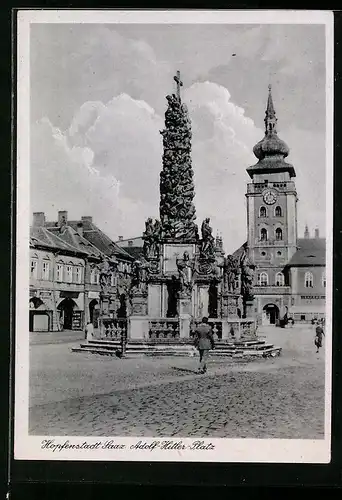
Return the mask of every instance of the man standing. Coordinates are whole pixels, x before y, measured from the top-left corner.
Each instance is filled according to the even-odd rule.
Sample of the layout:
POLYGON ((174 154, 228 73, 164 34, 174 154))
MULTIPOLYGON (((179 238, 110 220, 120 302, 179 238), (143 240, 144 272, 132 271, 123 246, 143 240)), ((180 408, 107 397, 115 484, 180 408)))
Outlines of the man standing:
POLYGON ((317 349, 316 353, 318 353, 320 348, 322 347, 322 343, 323 335, 325 335, 322 327, 318 322, 316 329, 315 344, 317 349))
POLYGON ((92 322, 89 321, 86 326, 85 329, 85 335, 87 341, 92 340, 94 332, 94 328, 92 322))
POLYGON ((195 332, 195 345, 199 351, 200 357, 200 363, 198 373, 204 374, 207 370, 206 364, 208 359, 209 354, 209 350, 214 348, 214 341, 211 327, 208 323, 208 317, 203 317, 201 324, 199 324, 195 332))

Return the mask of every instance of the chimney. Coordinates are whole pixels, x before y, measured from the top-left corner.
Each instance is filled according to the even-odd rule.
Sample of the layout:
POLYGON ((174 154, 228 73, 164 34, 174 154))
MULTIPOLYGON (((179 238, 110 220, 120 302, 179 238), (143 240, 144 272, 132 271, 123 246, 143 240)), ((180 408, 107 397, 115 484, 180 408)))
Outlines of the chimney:
POLYGON ((92 223, 92 216, 82 216, 81 219, 82 222, 88 222, 92 223))
POLYGON ((118 235, 118 240, 121 241, 123 241, 123 237, 121 234, 119 237, 118 235))
POLYGON ((316 239, 319 238, 319 229, 317 226, 315 229, 315 237, 316 239))
POLYGON ((304 238, 306 239, 310 238, 309 229, 308 231, 308 227, 309 226, 305 225, 304 238))
POLYGON ((36 227, 44 227, 45 223, 45 213, 43 212, 34 212, 33 215, 33 226, 36 227))
POLYGON ((83 237, 83 223, 81 222, 80 221, 77 225, 77 231, 79 235, 83 237))
POLYGON ((66 211, 58 211, 58 225, 61 226, 62 226, 67 224, 68 212, 66 211))

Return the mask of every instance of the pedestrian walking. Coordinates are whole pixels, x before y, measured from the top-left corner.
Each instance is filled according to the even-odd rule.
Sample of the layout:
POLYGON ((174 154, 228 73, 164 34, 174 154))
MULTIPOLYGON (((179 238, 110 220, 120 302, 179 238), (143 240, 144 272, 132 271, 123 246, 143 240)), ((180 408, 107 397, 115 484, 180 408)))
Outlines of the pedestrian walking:
POLYGON ((317 349, 316 353, 318 353, 320 348, 322 347, 322 343, 323 335, 325 336, 323 328, 319 323, 316 328, 315 340, 314 341, 315 344, 317 349))
POLYGON ((93 322, 89 321, 86 326, 85 329, 85 337, 87 341, 92 340, 94 332, 94 328, 92 323, 93 322))
POLYGON ((198 373, 204 374, 207 370, 207 363, 209 355, 209 350, 214 348, 214 342, 212 330, 211 326, 208 323, 208 317, 203 317, 201 322, 196 329, 195 334, 195 347, 198 349, 200 357, 198 373))

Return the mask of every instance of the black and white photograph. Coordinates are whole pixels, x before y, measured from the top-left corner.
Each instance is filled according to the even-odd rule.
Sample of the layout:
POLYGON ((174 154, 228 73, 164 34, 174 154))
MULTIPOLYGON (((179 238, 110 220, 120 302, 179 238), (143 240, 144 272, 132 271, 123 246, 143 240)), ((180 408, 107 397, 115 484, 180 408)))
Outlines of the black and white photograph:
POLYGON ((321 11, 40 11, 18 12, 17 199, 15 459, 329 463, 331 431, 333 132, 333 14, 321 11))

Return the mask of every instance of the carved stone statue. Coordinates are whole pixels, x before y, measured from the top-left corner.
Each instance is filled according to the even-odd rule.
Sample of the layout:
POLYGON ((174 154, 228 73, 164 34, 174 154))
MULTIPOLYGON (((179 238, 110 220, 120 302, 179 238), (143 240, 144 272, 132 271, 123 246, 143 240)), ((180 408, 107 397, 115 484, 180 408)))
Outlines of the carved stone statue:
POLYGON ((253 300, 253 295, 252 290, 254 279, 254 273, 255 267, 249 260, 246 247, 244 247, 244 251, 241 256, 240 260, 241 278, 241 294, 244 301, 253 300))
POLYGON ((204 258, 214 258, 215 256, 215 241, 213 236, 212 235, 212 229, 210 225, 210 218, 206 218, 202 223, 201 230, 202 236, 201 253, 201 257, 204 258))
POLYGON ((235 291, 236 279, 240 271, 238 259, 234 258, 232 255, 228 255, 226 259, 225 257, 223 268, 223 278, 224 290, 231 293, 235 291))
POLYGON ((168 102, 168 107, 165 114, 165 128, 161 132, 163 139, 163 167, 160 177, 160 215, 163 237, 176 240, 192 240, 198 238, 198 229, 195 222, 196 216, 193 202, 194 196, 194 190, 193 173, 191 161, 191 125, 187 108, 181 101, 180 90, 180 78, 179 74, 176 78, 177 86, 177 94, 168 95, 166 98, 168 102))
POLYGON ((152 218, 148 218, 145 224, 145 230, 143 234, 144 245, 143 248, 145 258, 149 258, 158 257, 158 244, 160 237, 161 233, 161 229, 160 222, 156 219, 154 224, 152 218))
POLYGON ((133 265, 133 273, 131 287, 131 291, 134 293, 141 292, 145 292, 146 290, 147 274, 147 269, 145 264, 138 260, 136 260, 133 265))
POLYGON ((180 292, 183 294, 190 294, 192 290, 193 281, 192 283, 194 266, 187 251, 185 251, 183 255, 183 259, 176 259, 176 263, 179 275, 180 283, 180 292))
POLYGON ((112 273, 112 269, 110 264, 108 258, 104 258, 101 263, 100 266, 100 273, 99 282, 101 289, 101 293, 104 295, 109 293, 110 280, 112 273))

